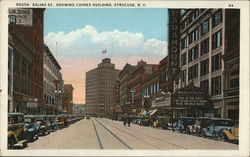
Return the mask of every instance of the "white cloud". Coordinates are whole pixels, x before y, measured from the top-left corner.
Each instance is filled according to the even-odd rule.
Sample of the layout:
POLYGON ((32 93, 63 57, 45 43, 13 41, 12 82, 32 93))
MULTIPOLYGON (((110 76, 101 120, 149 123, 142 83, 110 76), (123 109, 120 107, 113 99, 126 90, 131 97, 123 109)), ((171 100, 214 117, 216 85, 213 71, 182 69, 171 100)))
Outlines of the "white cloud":
POLYGON ((88 25, 83 28, 73 31, 67 34, 63 32, 55 33, 49 33, 45 38, 45 42, 53 53, 57 53, 58 57, 97 57, 101 56, 102 50, 107 49, 107 54, 104 54, 108 57, 115 56, 130 56, 134 55, 141 56, 154 56, 165 57, 167 54, 167 41, 162 41, 155 39, 151 39, 145 40, 144 35, 140 33, 122 32, 118 30, 114 30, 110 32, 98 32, 92 25, 88 25), (58 43, 56 46, 56 42, 58 43))

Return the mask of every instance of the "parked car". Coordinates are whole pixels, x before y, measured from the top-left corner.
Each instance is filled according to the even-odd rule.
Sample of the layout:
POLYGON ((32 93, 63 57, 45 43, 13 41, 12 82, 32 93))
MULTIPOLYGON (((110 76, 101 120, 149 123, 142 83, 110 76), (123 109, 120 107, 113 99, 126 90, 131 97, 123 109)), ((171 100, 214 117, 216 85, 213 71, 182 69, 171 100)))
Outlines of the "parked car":
POLYGON ((25 120, 25 127, 26 127, 28 131, 29 139, 30 141, 34 141, 33 140, 38 138, 39 130, 40 132, 39 127, 38 123, 37 125, 36 116, 34 115, 26 115, 24 116, 25 120))
POLYGON ((194 125, 195 121, 195 118, 193 117, 180 117, 175 120, 177 120, 175 124, 173 124, 173 131, 178 131, 182 133, 186 133, 187 129, 188 131, 187 127, 190 125, 194 125))
POLYGON ((140 125, 142 124, 142 116, 134 116, 132 122, 132 123, 140 125))
POLYGON ((188 125, 186 132, 188 134, 194 134, 198 136, 201 136, 202 129, 205 128, 210 124, 211 118, 205 117, 198 117, 197 119, 196 117, 195 123, 192 125, 188 125))
POLYGON ((57 122, 56 121, 57 117, 54 115, 47 115, 46 118, 47 123, 49 123, 49 131, 53 131, 53 132, 57 131, 57 122))
POLYGON ((142 122, 141 122, 143 126, 152 126, 153 122, 152 118, 148 116, 144 116, 142 119, 142 122))
POLYGON ((22 145, 23 147, 27 147, 28 139, 29 138, 28 134, 28 130, 29 129, 25 128, 24 118, 24 114, 22 113, 8 113, 8 149, 12 149, 17 145, 22 145))
POLYGON ((86 119, 90 119, 90 116, 88 115, 87 114, 86 119))
POLYGON ((162 116, 158 116, 157 118, 158 122, 156 127, 161 127, 163 129, 168 129, 169 118, 162 116))
POLYGON ((217 139, 221 138, 223 134, 223 130, 227 129, 228 131, 233 125, 234 127, 234 123, 233 120, 229 119, 217 118, 211 118, 210 124, 205 128, 202 129, 202 137, 212 137, 213 139, 217 139))
POLYGON ((45 135, 50 133, 50 125, 48 120, 47 122, 46 115, 38 115, 37 118, 37 123, 39 126, 39 135, 45 135))
POLYGON ((239 127, 237 123, 234 123, 236 124, 229 129, 228 128, 224 130, 223 131, 221 138, 222 141, 229 142, 238 143, 239 137, 239 127))

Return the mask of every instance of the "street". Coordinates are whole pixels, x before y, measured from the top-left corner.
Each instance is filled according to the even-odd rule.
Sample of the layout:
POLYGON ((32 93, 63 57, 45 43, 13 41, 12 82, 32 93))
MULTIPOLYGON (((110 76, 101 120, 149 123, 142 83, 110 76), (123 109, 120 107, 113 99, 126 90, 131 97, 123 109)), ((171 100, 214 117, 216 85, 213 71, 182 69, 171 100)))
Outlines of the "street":
POLYGON ((166 150, 183 149, 181 150, 190 149, 213 149, 234 150, 238 149, 238 145, 226 142, 218 141, 206 138, 199 137, 191 135, 183 134, 177 132, 173 132, 169 130, 156 129, 151 127, 146 127, 134 124, 131 124, 130 127, 126 126, 123 126, 123 122, 119 121, 113 121, 109 119, 101 118, 92 118, 88 119, 83 119, 73 124, 66 128, 52 132, 45 136, 40 136, 38 140, 35 141, 28 144, 28 147, 24 148, 27 150, 42 149, 106 149, 110 150, 112 149, 151 150, 166 150))

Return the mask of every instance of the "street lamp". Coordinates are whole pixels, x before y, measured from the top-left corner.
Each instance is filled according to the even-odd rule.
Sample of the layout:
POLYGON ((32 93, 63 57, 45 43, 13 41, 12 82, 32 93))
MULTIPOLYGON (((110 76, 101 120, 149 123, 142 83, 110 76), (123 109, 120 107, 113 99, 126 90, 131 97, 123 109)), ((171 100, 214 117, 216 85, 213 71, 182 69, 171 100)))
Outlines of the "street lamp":
POLYGON ((58 98, 60 97, 61 91, 60 89, 57 89, 53 92, 55 92, 56 104, 56 109, 57 107, 55 115, 56 114, 58 114, 58 107, 59 109, 58 105, 59 107, 59 102, 58 98))

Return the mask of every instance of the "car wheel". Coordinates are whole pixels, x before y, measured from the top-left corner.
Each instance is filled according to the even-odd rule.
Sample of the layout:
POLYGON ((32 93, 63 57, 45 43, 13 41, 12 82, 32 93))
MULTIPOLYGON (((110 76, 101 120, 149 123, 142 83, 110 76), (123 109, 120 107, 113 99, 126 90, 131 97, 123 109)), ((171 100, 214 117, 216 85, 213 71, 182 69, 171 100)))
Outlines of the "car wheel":
POLYGON ((8 139, 8 149, 13 149, 14 145, 14 143, 13 139, 8 139))
POLYGON ((188 127, 187 127, 185 132, 186 134, 190 134, 190 131, 188 127))
POLYGON ((221 138, 222 141, 227 142, 228 140, 228 139, 225 133, 224 132, 221 138))
POLYGON ((217 132, 213 132, 212 137, 212 139, 217 140, 218 139, 216 133, 217 132))
POLYGON ((205 131, 202 131, 201 136, 204 138, 206 138, 206 134, 205 131))
POLYGON ((26 141, 27 142, 23 142, 23 148, 26 148, 28 146, 28 142, 26 141))

